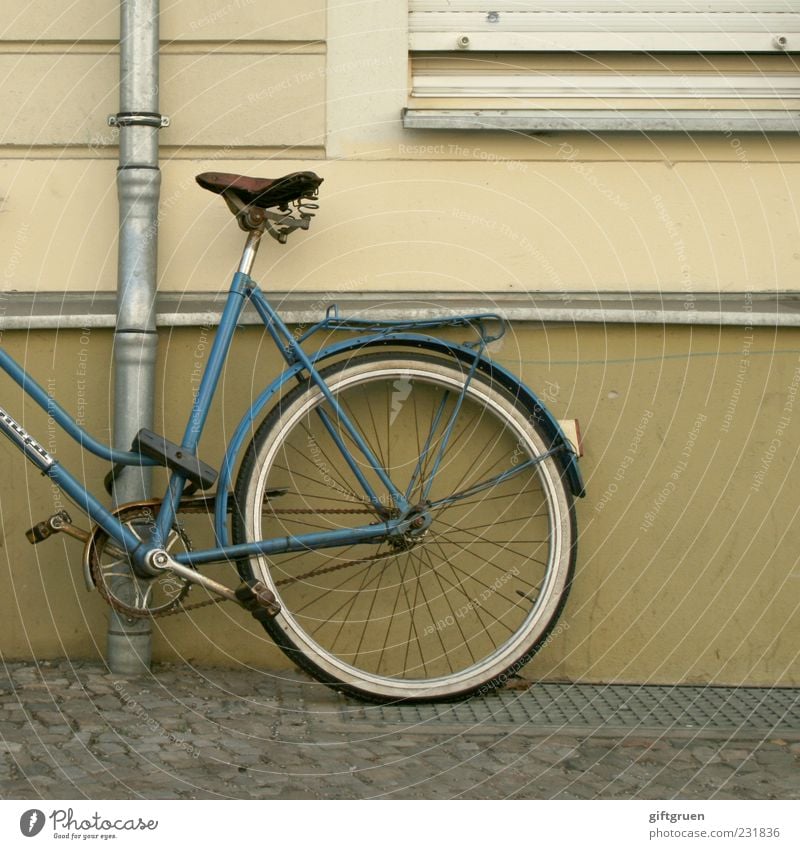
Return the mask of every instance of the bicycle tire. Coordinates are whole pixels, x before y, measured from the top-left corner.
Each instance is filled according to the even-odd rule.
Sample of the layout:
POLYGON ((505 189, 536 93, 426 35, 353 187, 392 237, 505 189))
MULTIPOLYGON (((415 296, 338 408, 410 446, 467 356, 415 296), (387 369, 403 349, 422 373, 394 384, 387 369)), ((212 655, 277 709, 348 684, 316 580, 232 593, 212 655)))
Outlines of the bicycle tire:
MULTIPOLYGON (((238 565, 243 578, 263 581, 281 602, 281 614, 263 623, 268 633, 293 662, 340 691, 377 702, 453 700, 500 686, 532 657, 546 640, 566 601, 575 564, 576 530, 572 497, 552 454, 496 485, 437 508, 425 537, 417 543, 374 543, 244 560, 238 565)), ((460 495, 493 478, 495 465, 507 470, 547 453, 549 445, 532 412, 484 373, 475 373, 464 392, 468 368, 460 362, 422 354, 385 352, 348 359, 322 370, 325 382, 402 492, 410 485, 415 468, 419 473, 410 495, 420 497, 428 483, 433 462, 451 418, 454 424, 427 497, 434 504, 455 490, 460 495)), ((316 385, 306 380, 283 397, 258 428, 244 456, 234 492, 233 537, 235 543, 380 521, 377 511, 369 505, 316 411, 333 411, 316 385), (265 506, 265 491, 289 490, 265 506)), ((335 427, 379 493, 377 478, 336 422, 335 427)))

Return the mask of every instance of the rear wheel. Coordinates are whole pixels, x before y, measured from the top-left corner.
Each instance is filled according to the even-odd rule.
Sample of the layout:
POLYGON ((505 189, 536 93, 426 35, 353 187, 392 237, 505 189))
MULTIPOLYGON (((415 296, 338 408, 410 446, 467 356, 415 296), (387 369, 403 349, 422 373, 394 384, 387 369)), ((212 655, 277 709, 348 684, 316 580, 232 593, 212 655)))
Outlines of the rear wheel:
MULTIPOLYGON (((526 662, 545 639, 566 599, 576 552, 573 508, 559 468, 528 410, 487 377, 477 373, 467 384, 467 372, 458 363, 420 355, 387 353, 357 357, 321 372, 342 410, 358 428, 396 486, 412 504, 430 504, 431 525, 422 536, 255 558, 242 562, 243 577, 263 581, 278 598, 283 611, 263 624, 287 656, 321 680, 347 692, 380 701, 452 699, 499 685, 526 662)), ((378 509, 368 503, 356 475, 341 456, 333 437, 343 440, 388 510, 394 506, 317 386, 306 381, 287 394, 259 427, 244 459, 235 490, 233 541, 240 542, 367 525, 381 520, 378 509), (270 502, 267 493, 283 488, 287 493, 270 502)))

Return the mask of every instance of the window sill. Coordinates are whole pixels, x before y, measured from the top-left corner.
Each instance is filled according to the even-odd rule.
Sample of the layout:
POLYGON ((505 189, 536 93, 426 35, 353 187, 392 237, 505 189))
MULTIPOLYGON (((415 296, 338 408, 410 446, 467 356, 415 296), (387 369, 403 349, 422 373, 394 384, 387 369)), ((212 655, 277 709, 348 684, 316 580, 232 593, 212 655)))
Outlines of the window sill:
POLYGON ((574 131, 597 132, 628 132, 739 133, 748 132, 767 133, 800 132, 800 112, 784 110, 629 110, 625 111, 597 110, 552 110, 466 109, 446 110, 403 109, 403 125, 405 129, 474 130, 513 130, 525 132, 553 132, 574 131))

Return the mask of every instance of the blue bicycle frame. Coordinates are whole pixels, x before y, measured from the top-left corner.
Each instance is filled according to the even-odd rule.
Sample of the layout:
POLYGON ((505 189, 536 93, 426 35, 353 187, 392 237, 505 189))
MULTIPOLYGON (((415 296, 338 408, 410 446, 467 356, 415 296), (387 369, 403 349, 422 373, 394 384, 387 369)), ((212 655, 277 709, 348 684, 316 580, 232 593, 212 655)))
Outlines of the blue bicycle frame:
MULTIPOLYGON (((219 326, 181 444, 186 453, 195 454, 238 321, 247 299, 253 303, 279 347, 284 350, 281 338, 289 345, 286 355, 296 356, 311 378, 322 388, 340 425, 344 427, 403 513, 409 507, 405 497, 393 484, 356 428, 341 409, 308 357, 250 277, 237 271, 234 277, 219 326)), ((128 551, 137 562, 142 562, 150 551, 162 548, 175 518, 187 479, 178 472, 171 475, 166 496, 159 511, 151 539, 145 544, 111 513, 65 468, 57 461, 5 411, 0 408, 0 430, 93 521, 128 551)), ((188 565, 238 559, 252 556, 320 548, 381 539, 404 528, 401 520, 388 520, 376 525, 238 545, 228 545, 205 551, 177 554, 174 560, 188 565)), ((0 367, 83 448, 109 462, 125 466, 156 466, 156 461, 136 453, 112 449, 92 437, 4 350, 0 348, 0 367)), ((357 470, 368 500, 378 506, 381 502, 344 444, 339 442, 343 455, 352 469, 357 470)), ((217 540, 226 538, 217 527, 217 540)))
MULTIPOLYGON (((341 408, 317 370, 316 363, 351 350, 372 345, 396 344, 421 346, 459 358, 468 365, 467 383, 480 365, 516 393, 551 435, 552 453, 557 453, 574 495, 583 495, 583 486, 573 450, 553 417, 535 395, 512 374, 482 358, 483 345, 493 338, 482 327, 488 319, 501 321, 497 316, 480 315, 398 323, 342 320, 334 311, 296 340, 249 274, 261 234, 250 234, 238 271, 234 274, 218 329, 184 433, 180 448, 191 455, 195 455, 236 328, 246 303, 252 303, 289 367, 262 392, 240 423, 226 451, 220 473, 215 500, 216 548, 173 554, 176 563, 192 567, 207 563, 233 561, 250 557, 382 540, 406 531, 411 520, 411 508, 405 494, 396 487, 352 421, 341 408), (302 374, 317 385, 328 402, 333 418, 323 411, 319 413, 325 425, 382 521, 361 527, 305 534, 233 545, 229 542, 227 522, 228 489, 239 450, 258 416, 288 381, 302 374), (371 330, 367 336, 336 343, 309 357, 301 343, 319 329, 371 330), (354 458, 332 421, 350 437, 396 506, 395 517, 390 519, 381 506, 384 502, 361 471, 363 464, 354 458), (419 333, 426 328, 448 326, 480 326, 481 343, 460 345, 419 333)), ((98 526, 127 551, 136 564, 144 565, 152 552, 163 548, 176 517, 188 478, 173 471, 149 541, 142 541, 97 499, 6 412, 0 408, 0 430, 98 526)), ((160 463, 137 452, 113 449, 90 436, 7 352, 0 347, 0 367, 84 449, 113 464, 123 466, 156 466, 160 463)))

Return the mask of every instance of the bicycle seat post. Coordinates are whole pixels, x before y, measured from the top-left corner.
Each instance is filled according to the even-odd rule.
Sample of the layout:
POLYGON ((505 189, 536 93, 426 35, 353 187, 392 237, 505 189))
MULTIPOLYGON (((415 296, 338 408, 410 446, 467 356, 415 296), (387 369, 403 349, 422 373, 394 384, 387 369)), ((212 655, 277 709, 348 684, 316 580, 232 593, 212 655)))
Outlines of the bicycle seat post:
POLYGON ((253 266, 258 250, 263 229, 253 229, 248 231, 245 245, 242 254, 238 270, 239 273, 249 276, 253 266))

